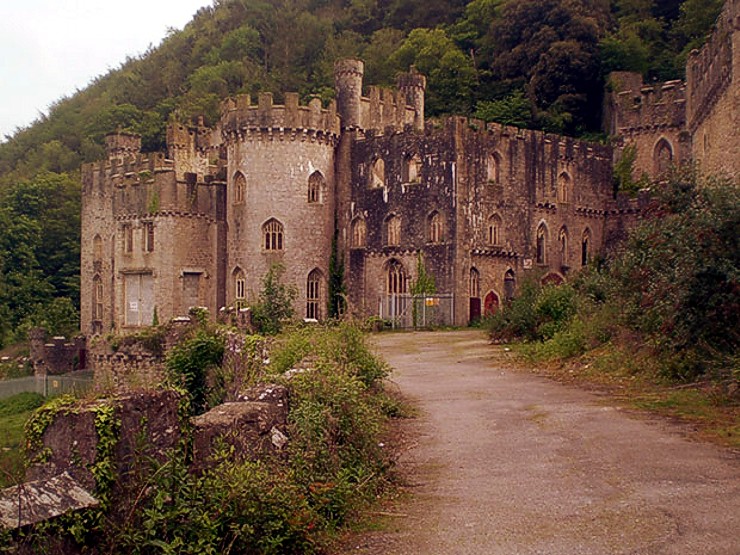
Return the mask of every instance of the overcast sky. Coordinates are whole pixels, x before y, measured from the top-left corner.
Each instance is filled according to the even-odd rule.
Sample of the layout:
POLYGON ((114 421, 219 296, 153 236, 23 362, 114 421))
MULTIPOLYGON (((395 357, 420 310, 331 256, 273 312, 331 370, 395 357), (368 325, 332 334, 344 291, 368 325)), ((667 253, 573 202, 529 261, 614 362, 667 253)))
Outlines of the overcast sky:
POLYGON ((151 45, 158 45, 167 33, 168 28, 182 29, 200 7, 212 5, 211 0, 0 0, 0 143, 18 127, 25 127, 38 118, 40 113, 47 114, 49 105, 63 96, 70 96, 78 89, 83 89, 94 78, 120 65, 126 57, 141 54, 151 45))

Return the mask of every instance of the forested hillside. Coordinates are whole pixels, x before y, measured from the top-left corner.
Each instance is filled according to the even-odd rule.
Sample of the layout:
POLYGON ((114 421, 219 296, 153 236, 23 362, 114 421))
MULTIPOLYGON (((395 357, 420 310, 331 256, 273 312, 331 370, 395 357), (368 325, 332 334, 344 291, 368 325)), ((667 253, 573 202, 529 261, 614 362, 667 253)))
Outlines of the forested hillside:
POLYGON ((598 133, 604 77, 611 70, 633 70, 659 80, 681 77, 687 52, 703 42, 721 8, 722 0, 393 0, 216 0, 212 7, 201 9, 183 30, 171 32, 158 47, 99 78, 70 98, 60 99, 43 119, 5 139, 0 146, 0 216, 8 222, 0 233, 0 311, 5 314, 1 343, 14 339, 14 331, 42 306, 47 312, 78 304, 78 205, 76 173, 81 163, 102 158, 104 135, 117 128, 141 133, 145 150, 163 148, 166 123, 173 118, 185 121, 202 114, 209 125, 216 120, 219 100, 235 93, 267 91, 298 91, 304 99, 317 94, 326 102, 333 96, 333 63, 340 57, 358 57, 366 61, 366 83, 392 85, 396 73, 413 64, 428 77, 427 115, 467 114, 491 120, 580 136, 598 133), (51 298, 68 298, 50 305, 51 298))

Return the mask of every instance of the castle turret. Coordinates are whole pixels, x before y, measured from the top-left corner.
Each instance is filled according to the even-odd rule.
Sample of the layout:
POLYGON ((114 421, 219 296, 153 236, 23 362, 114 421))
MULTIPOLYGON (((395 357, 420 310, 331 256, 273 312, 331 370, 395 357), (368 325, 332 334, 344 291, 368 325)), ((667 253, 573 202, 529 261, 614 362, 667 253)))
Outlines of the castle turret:
POLYGON ((364 68, 364 64, 361 60, 348 59, 346 60, 340 60, 335 63, 335 84, 337 99, 337 110, 342 119, 342 128, 359 127, 361 122, 361 104, 364 68))
POLYGON ((398 89, 405 98, 408 105, 413 107, 416 114, 414 120, 414 128, 418 130, 424 130, 424 124, 425 96, 426 81, 426 77, 417 71, 414 66, 411 66, 410 71, 399 75, 397 85, 398 89))
POLYGON ((105 140, 107 155, 109 159, 120 159, 127 156, 134 156, 140 152, 141 148, 141 135, 119 131, 106 135, 105 140))

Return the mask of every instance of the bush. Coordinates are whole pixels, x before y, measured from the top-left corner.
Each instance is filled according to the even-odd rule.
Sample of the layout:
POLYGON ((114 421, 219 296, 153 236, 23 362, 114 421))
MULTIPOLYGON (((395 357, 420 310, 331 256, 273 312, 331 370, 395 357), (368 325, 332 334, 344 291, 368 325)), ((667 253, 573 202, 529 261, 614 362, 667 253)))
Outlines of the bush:
POLYGON ((263 280, 263 286, 259 296, 259 302, 253 307, 253 320, 259 332, 268 335, 274 335, 280 332, 286 323, 294 318, 293 302, 298 294, 295 288, 282 283, 281 279, 284 269, 282 265, 276 264, 269 269, 263 280))
POLYGON ((190 395, 191 407, 195 414, 201 414, 207 410, 207 374, 209 370, 220 366, 224 355, 225 343, 224 338, 213 331, 200 327, 193 336, 180 342, 167 353, 166 366, 171 378, 176 384, 184 387, 190 395))

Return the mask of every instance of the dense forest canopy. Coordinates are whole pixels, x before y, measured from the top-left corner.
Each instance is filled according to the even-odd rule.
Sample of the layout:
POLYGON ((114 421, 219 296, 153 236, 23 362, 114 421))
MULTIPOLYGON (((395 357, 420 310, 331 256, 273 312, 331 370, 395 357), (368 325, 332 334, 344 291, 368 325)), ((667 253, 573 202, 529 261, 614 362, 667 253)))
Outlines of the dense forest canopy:
POLYGON ((186 120, 202 114, 209 125, 215 123, 221 98, 240 93, 298 91, 304 99, 317 94, 326 102, 333 96, 333 63, 340 57, 359 57, 366 62, 366 83, 388 85, 412 63, 428 77, 427 115, 466 114, 489 120, 582 136, 599 132, 601 98, 606 74, 614 70, 638 70, 648 79, 681 78, 687 53, 704 40, 721 9, 722 0, 398 0, 215 0, 212 6, 201 9, 183 30, 170 32, 157 47, 125 63, 72 96, 58 100, 38 122, 7 137, 0 147, 0 218, 6 219, 1 238, 0 310, 5 313, 5 340, 40 307, 51 311, 51 299, 60 299, 54 309, 79 305, 77 281, 79 200, 76 191, 79 164, 102 158, 104 134, 118 128, 142 134, 145 150, 162 149, 168 120, 186 120))

